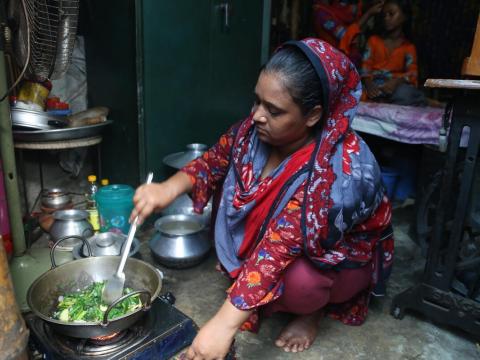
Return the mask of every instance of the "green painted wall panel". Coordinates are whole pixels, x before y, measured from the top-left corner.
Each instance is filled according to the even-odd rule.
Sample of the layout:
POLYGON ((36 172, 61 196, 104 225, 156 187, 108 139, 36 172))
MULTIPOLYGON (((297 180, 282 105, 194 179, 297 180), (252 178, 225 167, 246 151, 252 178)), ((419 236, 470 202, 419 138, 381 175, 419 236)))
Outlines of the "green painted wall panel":
POLYGON ((262 1, 254 0, 229 0, 231 11, 228 30, 224 25, 224 14, 218 6, 223 2, 219 0, 203 1, 188 0, 168 1, 142 0, 143 75, 144 125, 146 170, 152 170, 161 177, 169 173, 162 163, 163 157, 168 154, 183 150, 186 144, 194 142, 213 144, 221 133, 236 121, 248 115, 252 100, 252 94, 260 64, 262 32, 262 1))
POLYGON ((164 172, 162 158, 169 153, 182 150, 183 144, 194 141, 195 137, 191 130, 193 125, 205 115, 203 104, 207 103, 209 64, 208 52, 209 44, 210 1, 189 0, 168 1, 144 0, 142 12, 143 18, 143 81, 144 103, 144 130, 146 157, 146 168, 161 176, 164 172))
POLYGON ((248 115, 252 102, 252 95, 260 65, 262 34, 263 0, 227 0, 231 7, 229 29, 224 28, 224 13, 217 7, 223 2, 219 0, 82 0, 86 10, 81 16, 85 27, 89 100, 91 106, 104 105, 109 107, 114 124, 105 134, 103 149, 103 174, 115 182, 137 185, 147 171, 154 170, 156 182, 170 173, 162 163, 163 157, 171 153, 183 150, 186 143, 201 142, 211 145, 234 122, 248 115))
POLYGON ((208 127, 213 132, 206 137, 208 142, 213 142, 220 133, 233 123, 248 116, 253 102, 253 93, 259 71, 261 58, 262 28, 262 2, 257 0, 230 0, 230 16, 228 29, 224 24, 225 20, 216 7, 223 1, 215 0, 212 9, 211 37, 212 36, 210 59, 212 66, 211 82, 212 86, 210 95, 212 103, 210 108, 211 116, 208 120, 208 127))

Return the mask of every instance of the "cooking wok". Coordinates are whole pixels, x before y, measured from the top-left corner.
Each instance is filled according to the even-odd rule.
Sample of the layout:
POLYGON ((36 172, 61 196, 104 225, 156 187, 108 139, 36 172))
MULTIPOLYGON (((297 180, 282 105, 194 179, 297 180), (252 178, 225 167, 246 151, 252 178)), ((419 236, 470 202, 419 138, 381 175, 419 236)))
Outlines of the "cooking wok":
MULTIPOLYGON (((51 317, 57 306, 59 296, 82 289, 94 282, 100 282, 109 279, 117 268, 120 261, 120 256, 112 256, 90 257, 73 261, 57 266, 54 259, 54 252, 57 245, 67 238, 61 238, 51 249, 52 268, 34 281, 27 292, 27 303, 34 314, 49 324, 55 331, 68 336, 80 338, 89 338, 109 335, 127 328, 136 322, 149 310, 151 302, 157 297, 161 289, 162 281, 161 272, 146 262, 133 258, 128 258, 124 269, 126 281, 124 285, 135 291, 122 297, 109 306, 105 313, 102 321, 78 323, 72 322, 64 322, 51 317), (142 308, 117 318, 109 320, 108 315, 111 309, 118 303, 124 299, 139 293, 142 301, 142 308)), ((83 240, 91 255, 91 249, 87 241, 81 237, 75 237, 83 240)))

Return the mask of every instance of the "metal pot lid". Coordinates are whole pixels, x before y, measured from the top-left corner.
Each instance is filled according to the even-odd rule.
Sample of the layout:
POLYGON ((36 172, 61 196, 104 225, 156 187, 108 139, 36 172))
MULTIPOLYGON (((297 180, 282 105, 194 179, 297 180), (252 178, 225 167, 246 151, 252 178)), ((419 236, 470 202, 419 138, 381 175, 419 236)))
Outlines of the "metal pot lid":
POLYGON ((174 168, 179 169, 186 165, 191 161, 199 157, 208 149, 208 145, 198 143, 195 143, 186 145, 187 150, 183 152, 179 152, 168 155, 164 157, 163 162, 166 165, 174 168))
POLYGON ((59 188, 47 188, 42 190, 42 196, 51 197, 55 197, 67 195, 69 194, 63 189, 59 188))
POLYGON ((76 221, 80 220, 84 220, 88 218, 88 214, 86 211, 77 209, 70 209, 68 210, 58 210, 53 213, 53 216, 55 220, 59 220, 68 221, 72 220, 76 221))
POLYGON ((112 237, 105 237, 103 238, 97 237, 95 243, 98 247, 105 248, 107 248, 115 245, 115 239, 112 237))
POLYGON ((154 226, 157 231, 162 233, 168 236, 183 236, 197 233, 205 229, 204 220, 198 215, 177 214, 175 215, 170 215, 164 216, 160 218, 155 222, 154 226))
MULTIPOLYGON (((123 234, 118 234, 110 232, 104 233, 99 233, 87 239, 88 243, 89 243, 92 250, 93 256, 105 256, 112 255, 117 256, 121 254, 127 236, 123 234)), ((88 257, 88 251, 84 244, 80 244, 73 249, 74 256, 75 258, 84 257, 88 257), (76 252, 78 252, 78 256, 76 256, 76 252)), ((128 256, 132 256, 137 252, 140 247, 140 242, 137 238, 133 238, 132 246, 128 255, 128 256)))
MULTIPOLYGON (((103 233, 98 233, 91 237, 87 239, 91 247, 94 256, 119 255, 121 251, 122 246, 126 239, 126 235, 110 232, 103 233)), ((84 245, 83 248, 83 255, 88 257, 88 251, 84 245)))
POLYGON ((45 189, 42 191, 41 200, 42 205, 53 208, 62 206, 68 204, 71 200, 70 194, 59 188, 52 188, 50 189, 45 189))

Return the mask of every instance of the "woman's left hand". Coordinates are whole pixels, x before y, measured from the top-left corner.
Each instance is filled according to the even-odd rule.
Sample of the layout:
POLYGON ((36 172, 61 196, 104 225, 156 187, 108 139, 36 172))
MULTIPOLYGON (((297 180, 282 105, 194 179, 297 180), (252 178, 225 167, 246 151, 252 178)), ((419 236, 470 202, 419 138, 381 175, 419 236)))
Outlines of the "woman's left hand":
POLYGON ((239 310, 227 299, 214 317, 207 322, 201 329, 186 353, 184 359, 189 360, 220 360, 225 358, 228 353, 236 332, 240 326, 247 320, 252 313, 250 310, 239 310))
POLYGON ((186 353, 184 359, 191 360, 217 360, 224 359, 229 351, 235 335, 236 329, 229 329, 216 318, 218 317, 214 317, 203 326, 195 338, 192 344, 186 353))

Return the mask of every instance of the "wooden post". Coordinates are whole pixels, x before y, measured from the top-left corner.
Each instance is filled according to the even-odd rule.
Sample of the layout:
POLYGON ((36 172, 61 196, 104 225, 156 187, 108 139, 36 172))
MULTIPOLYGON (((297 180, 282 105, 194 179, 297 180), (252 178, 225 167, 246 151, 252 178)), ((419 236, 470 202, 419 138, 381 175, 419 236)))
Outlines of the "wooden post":
POLYGON ((462 71, 462 75, 471 76, 480 76, 480 15, 479 15, 475 34, 470 57, 466 58, 463 64, 462 71))
POLYGON ((300 12, 300 0, 294 0, 292 1, 291 10, 291 39, 293 40, 297 40, 299 33, 300 12))
POLYGON ((6 253, 0 236, 0 358, 4 360, 16 360, 28 358, 26 351, 29 333, 27 328, 18 308, 15 297, 10 274, 6 253))

